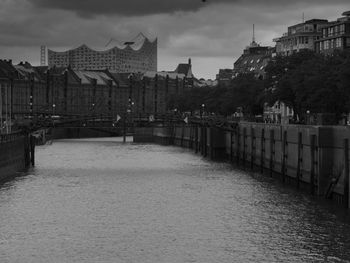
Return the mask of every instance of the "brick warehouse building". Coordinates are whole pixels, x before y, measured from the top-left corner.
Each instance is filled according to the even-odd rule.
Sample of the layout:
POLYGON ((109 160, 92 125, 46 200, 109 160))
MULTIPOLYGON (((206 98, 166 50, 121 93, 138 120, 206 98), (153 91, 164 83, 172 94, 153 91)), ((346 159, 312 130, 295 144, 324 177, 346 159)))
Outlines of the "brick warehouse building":
POLYGON ((58 67, 70 67, 75 70, 103 70, 107 69, 114 72, 123 73, 136 72, 157 71, 157 39, 151 41, 141 33, 132 41, 126 42, 125 43, 103 51, 99 51, 92 49, 85 45, 81 45, 80 47, 62 52, 55 51, 48 49, 48 66, 51 68, 55 66, 58 67))
POLYGON ((188 79, 184 74, 173 72, 162 72, 150 71, 143 73, 117 73, 106 70, 75 70, 69 67, 34 67, 27 63, 22 63, 14 66, 11 61, 0 60, 0 93, 1 105, 0 114, 2 122, 6 119, 20 119, 31 116, 54 115, 76 116, 83 115, 104 115, 115 116, 124 114, 128 106, 132 103, 132 113, 139 115, 154 115, 167 113, 167 98, 173 94, 180 93, 192 87, 192 79, 188 79))

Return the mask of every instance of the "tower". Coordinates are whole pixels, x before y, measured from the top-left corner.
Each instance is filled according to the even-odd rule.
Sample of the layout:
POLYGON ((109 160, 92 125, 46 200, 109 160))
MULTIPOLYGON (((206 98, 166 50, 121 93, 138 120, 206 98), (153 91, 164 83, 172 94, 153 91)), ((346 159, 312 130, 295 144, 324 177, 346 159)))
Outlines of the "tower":
POLYGON ((46 46, 42 45, 40 48, 40 65, 42 66, 46 66, 46 46))

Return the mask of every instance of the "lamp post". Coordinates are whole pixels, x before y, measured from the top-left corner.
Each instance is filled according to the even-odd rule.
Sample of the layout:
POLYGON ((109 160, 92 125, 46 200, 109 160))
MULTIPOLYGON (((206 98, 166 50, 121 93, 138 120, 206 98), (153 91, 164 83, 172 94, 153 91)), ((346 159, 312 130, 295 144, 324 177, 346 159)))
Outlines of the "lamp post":
POLYGON ((124 114, 123 123, 123 143, 127 142, 126 141, 126 133, 127 129, 126 128, 127 120, 126 120, 129 113, 131 117, 131 121, 132 119, 132 107, 133 107, 135 103, 130 99, 132 98, 129 98, 128 102, 128 106, 127 104, 125 112, 124 114))
POLYGON ((205 106, 204 102, 201 106, 200 111, 200 117, 202 121, 203 119, 204 112, 205 106))

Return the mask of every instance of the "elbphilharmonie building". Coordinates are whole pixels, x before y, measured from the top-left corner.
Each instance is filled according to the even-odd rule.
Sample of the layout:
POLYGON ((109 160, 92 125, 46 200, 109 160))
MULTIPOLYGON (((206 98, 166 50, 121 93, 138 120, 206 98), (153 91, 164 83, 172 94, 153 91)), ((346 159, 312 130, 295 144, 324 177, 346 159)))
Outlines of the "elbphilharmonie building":
POLYGON ((157 39, 151 41, 141 33, 136 38, 128 42, 121 43, 111 48, 100 51, 92 49, 86 45, 82 45, 77 48, 61 52, 55 51, 48 49, 48 65, 50 68, 55 66, 58 67, 70 67, 75 70, 103 70, 107 69, 114 72, 136 72, 157 71, 157 39))

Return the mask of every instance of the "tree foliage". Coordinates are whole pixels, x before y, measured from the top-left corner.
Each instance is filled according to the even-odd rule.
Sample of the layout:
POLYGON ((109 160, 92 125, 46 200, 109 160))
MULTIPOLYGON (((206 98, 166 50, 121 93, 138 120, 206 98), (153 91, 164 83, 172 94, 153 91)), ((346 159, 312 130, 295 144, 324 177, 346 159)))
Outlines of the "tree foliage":
POLYGON ((177 109, 181 111, 189 111, 193 112, 200 109, 202 104, 205 104, 205 111, 222 115, 230 115, 236 112, 237 108, 241 107, 245 115, 252 116, 258 114, 262 114, 263 94, 264 84, 262 80, 258 80, 251 73, 246 75, 242 75, 234 79, 229 87, 208 87, 194 88, 183 93, 170 97, 168 101, 168 109, 177 109))
POLYGON ((336 52, 330 56, 325 56, 309 51, 304 51, 285 57, 277 57, 269 63, 266 69, 266 78, 265 87, 267 91, 266 100, 272 104, 278 100, 293 108, 296 115, 300 116, 304 114, 308 111, 315 113, 333 113, 339 116, 343 113, 349 112, 350 108, 349 100, 350 98, 350 56, 348 52, 336 52))

